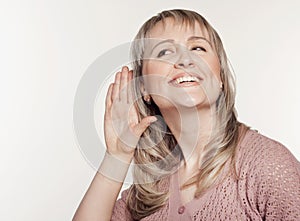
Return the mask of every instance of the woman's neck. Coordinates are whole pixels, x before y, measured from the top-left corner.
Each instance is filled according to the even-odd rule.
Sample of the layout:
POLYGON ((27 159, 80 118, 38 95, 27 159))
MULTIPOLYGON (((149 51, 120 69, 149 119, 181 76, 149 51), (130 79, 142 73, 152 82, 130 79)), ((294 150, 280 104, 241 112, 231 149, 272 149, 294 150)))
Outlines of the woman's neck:
POLYGON ((170 129, 174 136, 180 146, 184 156, 185 164, 189 164, 200 163, 204 147, 207 143, 209 141, 214 121, 214 112, 213 108, 184 108, 178 109, 173 108, 175 109, 161 110, 162 114, 166 123, 170 129))

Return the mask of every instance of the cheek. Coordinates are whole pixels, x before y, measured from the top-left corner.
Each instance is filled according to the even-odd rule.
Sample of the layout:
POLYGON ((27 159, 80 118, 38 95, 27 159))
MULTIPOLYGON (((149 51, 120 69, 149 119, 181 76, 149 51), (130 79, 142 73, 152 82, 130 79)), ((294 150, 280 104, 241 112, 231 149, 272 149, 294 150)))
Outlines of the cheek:
POLYGON ((148 75, 152 74, 164 76, 168 74, 172 66, 168 63, 163 61, 153 60, 148 60, 143 62, 142 74, 144 75, 148 75))
POLYGON ((142 72, 144 84, 146 91, 151 94, 155 94, 159 93, 158 88, 162 88, 158 86, 162 84, 164 77, 164 73, 168 72, 167 71, 166 68, 163 63, 158 61, 152 60, 148 60, 143 62, 142 72))
POLYGON ((155 62, 150 60, 149 62, 149 60, 145 61, 144 59, 142 73, 143 75, 147 75, 151 74, 155 72, 157 68, 154 64, 155 64, 155 62))
POLYGON ((219 60, 217 57, 211 57, 206 60, 210 67, 211 71, 214 75, 218 81, 219 82, 221 82, 221 76, 220 71, 221 73, 221 68, 219 60))

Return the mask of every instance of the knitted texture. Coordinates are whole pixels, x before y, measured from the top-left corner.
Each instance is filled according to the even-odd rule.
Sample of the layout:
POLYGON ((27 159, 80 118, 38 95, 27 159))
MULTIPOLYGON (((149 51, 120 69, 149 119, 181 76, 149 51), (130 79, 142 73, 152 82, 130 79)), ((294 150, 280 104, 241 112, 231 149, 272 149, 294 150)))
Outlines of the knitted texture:
MULTIPOLYGON (((178 183, 177 173, 170 177, 170 182, 166 182, 166 188, 170 189, 171 196, 167 204, 159 210, 145 218, 141 219, 143 221, 165 221, 190 220, 194 221, 207 220, 235 220, 240 221, 249 220, 253 221, 260 220, 291 220, 300 221, 300 164, 297 160, 284 145, 253 130, 249 130, 237 147, 237 151, 236 166, 239 179, 237 179, 232 175, 228 174, 222 182, 208 190, 200 198, 194 199, 184 205, 181 204, 178 183)), ((129 190, 124 190, 120 199, 118 199, 113 210, 112 221, 132 221, 130 214, 126 207, 126 198, 129 190)), ((224 169, 223 174, 229 169, 228 164, 224 169)))

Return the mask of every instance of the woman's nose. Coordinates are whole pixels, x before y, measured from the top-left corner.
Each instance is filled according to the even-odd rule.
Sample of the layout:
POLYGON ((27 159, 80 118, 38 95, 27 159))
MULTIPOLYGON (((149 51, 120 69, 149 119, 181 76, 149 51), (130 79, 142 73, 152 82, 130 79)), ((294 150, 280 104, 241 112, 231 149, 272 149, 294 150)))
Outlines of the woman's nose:
POLYGON ((183 68, 194 67, 194 62, 189 53, 192 53, 188 51, 184 52, 179 56, 179 57, 177 61, 177 63, 176 61, 174 65, 175 67, 176 68, 183 68))

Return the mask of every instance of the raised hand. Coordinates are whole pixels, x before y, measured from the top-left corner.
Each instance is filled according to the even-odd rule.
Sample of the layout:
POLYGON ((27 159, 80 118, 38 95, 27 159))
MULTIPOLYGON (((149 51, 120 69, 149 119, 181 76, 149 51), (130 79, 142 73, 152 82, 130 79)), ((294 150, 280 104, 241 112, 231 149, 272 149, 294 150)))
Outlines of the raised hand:
POLYGON ((110 84, 106 97, 106 106, 104 120, 104 128, 105 140, 107 148, 107 152, 112 155, 116 157, 127 161, 132 159, 135 149, 140 138, 142 134, 151 123, 157 120, 155 116, 150 116, 146 117, 139 121, 138 112, 134 104, 135 100, 133 94, 132 79, 133 81, 133 72, 129 71, 128 67, 124 66, 121 71, 116 74, 114 83, 110 84))

